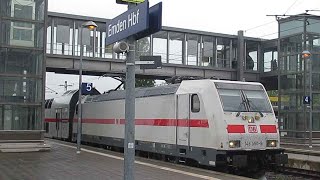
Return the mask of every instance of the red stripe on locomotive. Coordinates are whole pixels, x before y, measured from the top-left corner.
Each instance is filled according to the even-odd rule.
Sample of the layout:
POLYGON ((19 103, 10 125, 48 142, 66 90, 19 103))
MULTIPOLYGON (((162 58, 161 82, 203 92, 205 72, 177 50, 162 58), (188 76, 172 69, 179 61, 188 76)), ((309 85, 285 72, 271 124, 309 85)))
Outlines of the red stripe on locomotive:
POLYGON ((245 129, 244 125, 228 125, 227 128, 228 133, 245 133, 245 129))
MULTIPOLYGON (((179 119, 137 119, 135 121, 135 125, 154 126, 170 126, 189 127, 194 127, 209 128, 209 125, 208 120, 200 119, 191 119, 189 120, 179 119)), ((102 124, 117 124, 115 120, 116 119, 83 119, 82 121, 83 123, 102 124)), ((58 120, 54 119, 45 119, 45 122, 55 122, 58 120)), ((125 124, 125 119, 120 119, 119 123, 121 124, 125 124)), ((77 118, 76 120, 75 118, 73 122, 77 122, 77 118)))
POLYGON ((260 129, 261 133, 277 133, 277 130, 276 125, 260 125, 260 129))

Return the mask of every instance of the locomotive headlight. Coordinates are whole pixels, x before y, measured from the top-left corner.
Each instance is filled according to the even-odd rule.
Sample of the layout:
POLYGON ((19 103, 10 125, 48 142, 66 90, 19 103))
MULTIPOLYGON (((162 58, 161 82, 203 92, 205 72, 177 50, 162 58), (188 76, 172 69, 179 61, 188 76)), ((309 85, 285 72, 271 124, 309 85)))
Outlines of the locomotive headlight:
POLYGON ((255 115, 255 120, 260 120, 260 116, 259 115, 255 115))
POLYGON ((277 140, 267 140, 267 147, 276 147, 277 145, 277 140))
POLYGON ((255 118, 253 117, 252 117, 248 119, 249 124, 250 123, 254 123, 255 122, 255 118))
POLYGON ((240 141, 238 140, 232 140, 234 141, 229 141, 229 148, 236 148, 240 147, 240 141))

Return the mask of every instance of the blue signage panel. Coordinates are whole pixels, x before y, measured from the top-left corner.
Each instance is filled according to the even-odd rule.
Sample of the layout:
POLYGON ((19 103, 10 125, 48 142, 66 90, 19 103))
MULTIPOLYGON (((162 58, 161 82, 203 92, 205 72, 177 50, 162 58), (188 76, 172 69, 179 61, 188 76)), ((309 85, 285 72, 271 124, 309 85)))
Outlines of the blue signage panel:
POLYGON ((149 28, 146 30, 142 32, 138 33, 136 39, 140 39, 144 37, 148 36, 157 32, 161 30, 162 26, 162 2, 159 3, 153 6, 149 9, 149 28))
POLYGON ((106 40, 106 45, 108 45, 114 43, 118 41, 126 38, 130 36, 138 33, 147 29, 148 29, 149 25, 149 5, 148 1, 144 1, 146 2, 140 4, 134 8, 130 9, 122 14, 111 20, 107 23, 106 30, 107 35, 106 40))
POLYGON ((93 88, 93 83, 82 83, 81 90, 82 90, 81 94, 84 95, 89 95, 91 92, 93 88))
POLYGON ((311 97, 309 96, 304 96, 303 99, 303 104, 310 104, 311 100, 311 97))

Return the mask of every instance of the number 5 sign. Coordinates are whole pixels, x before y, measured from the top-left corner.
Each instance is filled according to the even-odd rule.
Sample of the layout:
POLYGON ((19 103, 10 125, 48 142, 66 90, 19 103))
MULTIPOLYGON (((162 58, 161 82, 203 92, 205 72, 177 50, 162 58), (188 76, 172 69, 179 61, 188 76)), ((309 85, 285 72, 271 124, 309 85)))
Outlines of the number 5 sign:
POLYGON ((87 95, 90 94, 93 88, 93 83, 82 83, 82 88, 81 86, 82 92, 81 94, 83 95, 87 95))
POLYGON ((311 97, 309 96, 304 96, 303 99, 303 104, 310 104, 311 100, 311 97))

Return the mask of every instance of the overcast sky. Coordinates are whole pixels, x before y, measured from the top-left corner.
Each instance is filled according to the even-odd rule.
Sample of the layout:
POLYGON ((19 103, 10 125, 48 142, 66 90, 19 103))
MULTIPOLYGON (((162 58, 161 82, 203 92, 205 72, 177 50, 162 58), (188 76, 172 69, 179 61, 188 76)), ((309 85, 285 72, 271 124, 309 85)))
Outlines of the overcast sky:
MULTIPOLYGON (((245 30, 245 36, 248 36, 268 39, 271 38, 276 38, 277 32, 277 23, 274 17, 270 17, 266 15, 280 15, 285 14, 289 15, 303 13, 307 10, 320 10, 320 0, 221 0, 198 0, 194 1, 190 0, 163 0, 163 25, 174 27, 228 34, 237 34, 237 30, 245 30)), ((124 5, 116 4, 116 0, 49 0, 49 11, 88 16, 98 17, 111 19, 124 12, 128 8, 124 5)), ((74 84, 71 89, 77 88, 78 76, 59 75, 51 73, 47 73, 47 87, 52 89, 60 93, 64 91, 63 87, 58 86, 66 80, 70 83, 74 84)), ((84 77, 84 81, 90 81, 94 83, 98 90, 102 92, 117 86, 118 82, 106 78, 90 77, 84 77)), ((161 0, 149 0, 151 6, 161 1, 161 0)), ((319 11, 308 12, 312 14, 320 15, 319 11)), ((55 93, 47 93, 47 97, 51 97, 55 93)))

